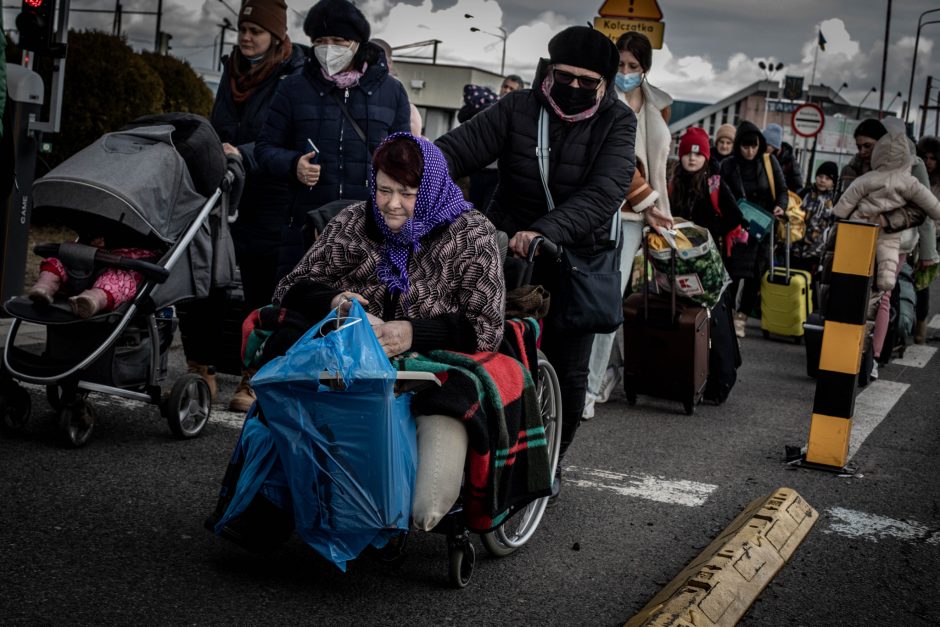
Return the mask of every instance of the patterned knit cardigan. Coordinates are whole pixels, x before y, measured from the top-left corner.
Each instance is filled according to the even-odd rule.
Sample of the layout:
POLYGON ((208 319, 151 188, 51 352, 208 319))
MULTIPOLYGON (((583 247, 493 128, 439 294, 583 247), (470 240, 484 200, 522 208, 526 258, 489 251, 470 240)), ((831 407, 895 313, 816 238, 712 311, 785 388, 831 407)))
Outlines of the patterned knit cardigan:
MULTIPOLYGON (((421 241, 421 246, 409 262, 410 291, 400 299, 395 314, 395 319, 426 319, 449 314, 461 314, 471 323, 476 334, 476 351, 497 351, 504 329, 505 293, 501 254, 496 242, 494 226, 480 213, 472 210, 461 215, 452 223, 434 230, 421 241)), ((296 282, 306 279, 363 295, 369 302, 365 310, 374 315, 382 317, 387 288, 378 278, 376 268, 381 258, 382 242, 378 230, 367 228, 367 202, 348 206, 333 219, 300 262, 279 284, 273 297, 278 303, 296 282)))

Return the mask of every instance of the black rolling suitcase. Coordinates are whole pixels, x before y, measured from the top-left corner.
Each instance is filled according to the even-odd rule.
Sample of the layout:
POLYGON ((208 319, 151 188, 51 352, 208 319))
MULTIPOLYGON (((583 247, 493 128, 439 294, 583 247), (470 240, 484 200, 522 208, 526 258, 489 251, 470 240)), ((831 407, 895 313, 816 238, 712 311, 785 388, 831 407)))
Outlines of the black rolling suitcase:
MULTIPOLYGON (((693 303, 677 303, 675 284, 675 256, 672 260, 672 290, 669 296, 650 295, 648 281, 644 272, 644 286, 641 292, 629 296, 624 303, 624 388, 629 405, 635 404, 638 393, 682 402, 686 414, 693 415, 695 406, 702 398, 709 370, 709 338, 710 334, 709 309, 693 303)), ((643 253, 648 260, 648 244, 644 233, 643 253)))
POLYGON ((711 309, 710 316, 711 321, 708 377, 703 397, 708 402, 720 404, 725 401, 736 382, 737 369, 743 364, 738 341, 733 326, 731 291, 726 289, 718 303, 711 309))

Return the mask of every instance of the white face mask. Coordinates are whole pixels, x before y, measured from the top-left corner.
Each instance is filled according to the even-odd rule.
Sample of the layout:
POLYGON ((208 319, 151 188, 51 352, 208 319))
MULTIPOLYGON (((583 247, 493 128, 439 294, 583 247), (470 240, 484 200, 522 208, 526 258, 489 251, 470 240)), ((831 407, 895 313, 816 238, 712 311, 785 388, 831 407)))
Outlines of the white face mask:
POLYGON ((352 61, 358 49, 358 42, 353 42, 351 46, 347 47, 339 45, 319 45, 314 48, 315 56, 328 75, 332 76, 344 70, 352 61))

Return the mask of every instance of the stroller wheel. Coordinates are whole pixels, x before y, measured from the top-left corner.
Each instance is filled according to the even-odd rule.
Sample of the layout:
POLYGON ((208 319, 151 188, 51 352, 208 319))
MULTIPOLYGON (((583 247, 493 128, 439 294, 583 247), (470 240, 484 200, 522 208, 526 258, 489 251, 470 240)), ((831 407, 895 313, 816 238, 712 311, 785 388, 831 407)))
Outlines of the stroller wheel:
POLYGON ((63 388, 57 385, 50 384, 46 386, 46 395, 47 401, 52 408, 58 412, 62 409, 63 404, 62 400, 63 396, 63 388))
POLYGON ((25 427, 29 420, 31 413, 31 398, 27 390, 17 385, 12 385, 0 398, 0 431, 5 435, 14 435, 20 433, 25 427))
POLYGON ((199 374, 189 373, 181 377, 176 381, 168 398, 165 403, 164 411, 169 428, 173 435, 181 439, 186 439, 198 436, 208 421, 211 408, 211 400, 210 391, 207 383, 199 374))
POLYGON ((84 446, 89 440, 94 429, 96 417, 96 412, 92 404, 80 396, 73 402, 62 406, 59 412, 59 423, 60 435, 64 445, 75 448, 84 446))

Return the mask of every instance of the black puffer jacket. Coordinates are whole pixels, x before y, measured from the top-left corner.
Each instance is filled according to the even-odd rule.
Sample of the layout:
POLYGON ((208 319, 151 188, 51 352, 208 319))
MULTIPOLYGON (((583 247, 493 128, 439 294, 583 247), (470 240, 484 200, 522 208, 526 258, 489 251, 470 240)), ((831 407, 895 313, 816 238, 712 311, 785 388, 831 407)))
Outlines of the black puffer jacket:
POLYGON ((303 218, 307 211, 338 199, 365 200, 369 197, 369 181, 371 174, 371 154, 389 134, 410 130, 410 109, 408 97, 400 82, 389 75, 384 52, 373 44, 366 44, 365 57, 368 67, 357 84, 347 90, 341 89, 322 76, 320 63, 310 55, 303 71, 282 81, 277 90, 257 145, 257 154, 263 168, 275 177, 288 183, 295 196, 293 214, 295 220, 303 218), (308 137, 319 148, 320 180, 312 189, 300 184, 296 177, 296 165, 301 156, 309 152, 308 137), (365 135, 368 145, 362 141, 338 104, 337 99, 344 102, 348 111, 365 135))
POLYGON ((743 121, 738 125, 732 154, 721 162, 720 173, 722 180, 727 183, 736 199, 744 198, 772 212, 776 205, 785 209, 788 203, 787 188, 783 171, 778 161, 771 155, 770 160, 774 181, 774 194, 771 194, 770 180, 765 166, 764 157, 766 153, 767 144, 759 128, 749 121, 743 121), (752 161, 746 161, 741 155, 741 137, 756 132, 759 141, 757 157, 752 161))
POLYGON ((512 92, 467 122, 439 138, 436 143, 447 157, 452 177, 458 178, 477 171, 498 158, 499 184, 486 213, 497 228, 511 235, 520 230, 536 230, 555 242, 583 252, 592 252, 609 246, 610 221, 623 202, 635 169, 634 145, 637 120, 632 110, 619 100, 610 85, 597 113, 586 120, 570 123, 558 118, 539 89, 546 66, 544 60, 540 65, 532 88, 512 92), (539 110, 544 106, 549 112, 550 157, 549 184, 556 207, 554 211, 548 211, 536 155, 539 110))
POLYGON ((232 231, 240 247, 250 252, 265 253, 279 241, 280 227, 286 214, 284 207, 290 204, 290 196, 286 182, 275 179, 261 172, 255 154, 255 142, 260 133, 276 88, 282 78, 301 70, 305 62, 306 50, 304 46, 293 44, 291 56, 282 63, 280 67, 255 89, 250 98, 241 104, 236 104, 232 96, 228 63, 222 75, 210 120, 221 140, 237 147, 242 155, 247 177, 239 209, 239 218, 232 227, 232 231))

